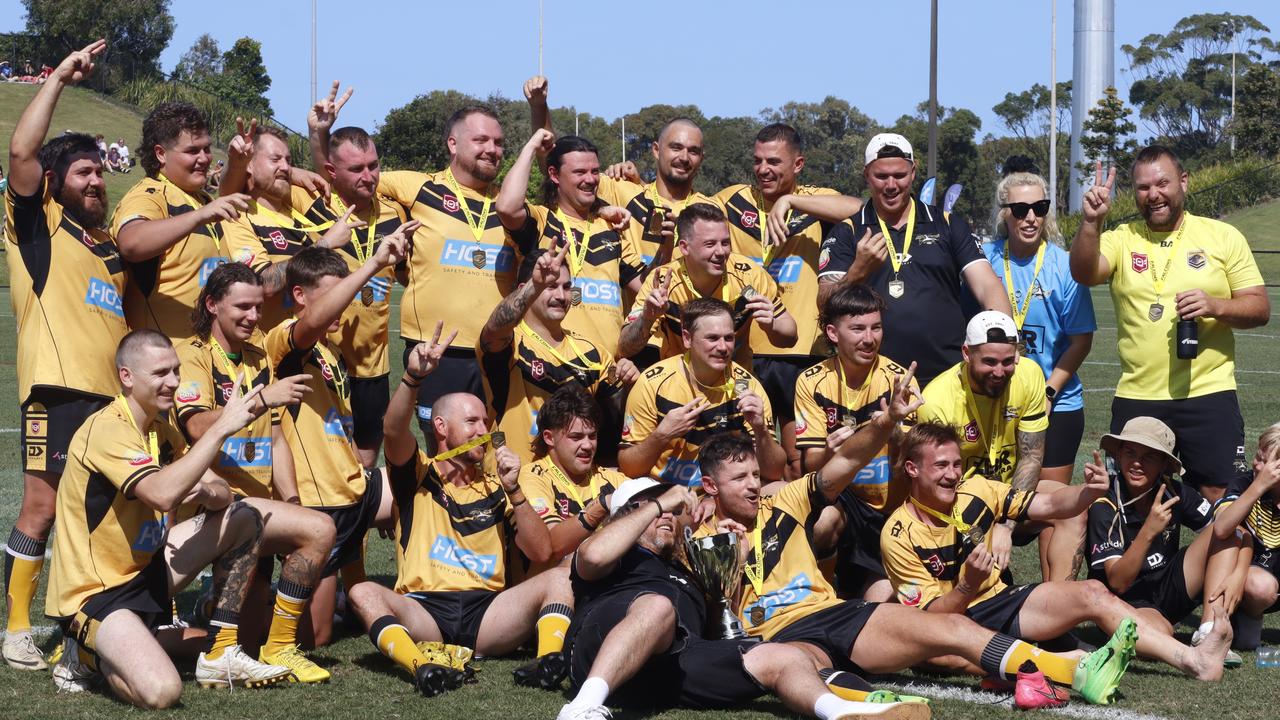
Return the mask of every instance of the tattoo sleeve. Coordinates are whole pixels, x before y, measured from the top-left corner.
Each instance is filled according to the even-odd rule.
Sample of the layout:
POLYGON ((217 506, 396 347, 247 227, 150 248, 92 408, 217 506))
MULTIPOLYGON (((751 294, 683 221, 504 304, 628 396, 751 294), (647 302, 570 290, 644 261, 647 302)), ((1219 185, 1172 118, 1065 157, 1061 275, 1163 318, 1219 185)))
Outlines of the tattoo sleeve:
POLYGON ((1040 478, 1044 449, 1045 431, 1026 433, 1017 430, 1016 437, 1018 456, 1011 482, 1013 489, 1027 491, 1035 489, 1040 478))
POLYGON ((279 262, 270 265, 264 269, 260 274, 263 284, 264 293, 269 296, 277 294, 284 288, 287 262, 279 262))
POLYGON ((539 292, 532 281, 525 283, 509 294, 500 302, 491 314, 482 332, 482 340, 485 340, 486 349, 496 350, 509 344, 509 335, 522 319, 527 311, 529 305, 539 292), (496 335, 504 340, 500 343, 494 342, 496 335))
POLYGON ((620 335, 617 357, 622 358, 629 358, 643 350, 652 332, 652 322, 642 317, 623 325, 620 335))
POLYGON ((316 584, 320 568, 320 564, 317 559, 307 555, 308 548, 303 547, 297 550, 288 556, 283 565, 281 572, 281 579, 303 587, 312 587, 316 584))
POLYGON ((251 519, 254 529, 238 544, 216 559, 214 564, 213 581, 213 593, 216 608, 238 614, 246 598, 258 559, 258 552, 262 539, 263 523, 259 513, 244 503, 236 502, 226 510, 228 525, 245 514, 251 519))

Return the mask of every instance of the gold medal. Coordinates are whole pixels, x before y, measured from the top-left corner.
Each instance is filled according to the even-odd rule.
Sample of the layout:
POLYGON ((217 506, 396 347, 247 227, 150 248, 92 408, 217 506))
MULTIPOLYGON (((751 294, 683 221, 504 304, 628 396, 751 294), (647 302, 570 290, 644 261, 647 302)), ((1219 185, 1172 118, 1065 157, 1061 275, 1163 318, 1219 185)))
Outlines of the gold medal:
POLYGON ((741 292, 741 295, 744 299, 749 301, 755 297, 758 293, 753 287, 748 285, 743 288, 741 292))
POLYGON ((967 537, 975 546, 984 543, 986 534, 981 527, 976 525, 969 528, 966 532, 967 537))
POLYGON ((366 306, 371 306, 374 301, 374 297, 373 288, 366 286, 361 289, 361 301, 366 306))
POLYGON ((855 417, 850 416, 846 416, 842 418, 841 423, 844 427, 851 428, 857 428, 857 421, 855 417))
POLYGON ((734 381, 734 392, 736 396, 741 396, 750 391, 750 385, 747 379, 740 378, 734 381))
POLYGON ((505 433, 500 431, 496 431, 491 433, 489 440, 492 446, 495 450, 506 445, 505 437, 505 433))
POLYGON ((255 459, 256 453, 256 449, 255 442, 249 441, 244 444, 244 460, 247 462, 251 462, 255 459))
POLYGON ((483 269, 487 263, 487 254, 482 248, 476 248, 471 255, 471 261, 474 267, 478 269, 483 269))
POLYGON ((605 379, 607 383, 612 385, 617 383, 618 377, 617 369, 616 365, 610 365, 606 373, 605 379))
POLYGON ((1150 306, 1148 314, 1150 321, 1155 322, 1159 321, 1162 318, 1164 310, 1162 303, 1156 302, 1150 306))
POLYGON ((664 206, 656 204, 650 213, 646 230, 646 234, 656 237, 660 236, 662 231, 662 226, 665 219, 666 210, 664 206))
POLYGON ((888 291, 890 296, 894 298, 900 298, 904 296, 905 292, 905 283, 900 280, 893 280, 888 283, 888 291))
POLYGON ((573 306, 579 306, 582 302, 582 291, 580 287, 574 286, 571 290, 571 302, 573 306))
POLYGON ((755 605, 750 612, 750 620, 753 625, 759 625, 763 623, 765 619, 765 611, 763 607, 759 605, 755 605))

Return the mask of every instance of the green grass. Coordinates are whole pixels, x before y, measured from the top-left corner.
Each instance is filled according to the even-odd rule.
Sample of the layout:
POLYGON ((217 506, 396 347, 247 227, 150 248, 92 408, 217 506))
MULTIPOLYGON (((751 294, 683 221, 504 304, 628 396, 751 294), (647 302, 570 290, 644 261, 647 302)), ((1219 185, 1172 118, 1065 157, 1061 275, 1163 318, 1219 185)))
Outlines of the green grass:
POLYGON ((1280 200, 1261 204, 1228 215, 1222 219, 1233 225, 1243 233, 1255 251, 1262 251, 1255 256, 1265 281, 1271 284, 1280 284, 1280 200))

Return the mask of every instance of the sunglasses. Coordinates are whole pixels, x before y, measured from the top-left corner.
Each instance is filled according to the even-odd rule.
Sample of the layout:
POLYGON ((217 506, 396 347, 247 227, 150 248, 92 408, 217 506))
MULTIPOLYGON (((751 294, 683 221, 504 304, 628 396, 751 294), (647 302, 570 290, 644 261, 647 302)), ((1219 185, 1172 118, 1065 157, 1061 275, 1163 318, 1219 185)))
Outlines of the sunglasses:
POLYGON ((1020 220, 1026 217, 1028 213, 1033 211, 1037 217, 1043 218, 1048 214, 1050 207, 1050 199, 1044 199, 1031 203, 1021 202, 1007 203, 1002 205, 1001 207, 1009 210, 1014 217, 1020 220))

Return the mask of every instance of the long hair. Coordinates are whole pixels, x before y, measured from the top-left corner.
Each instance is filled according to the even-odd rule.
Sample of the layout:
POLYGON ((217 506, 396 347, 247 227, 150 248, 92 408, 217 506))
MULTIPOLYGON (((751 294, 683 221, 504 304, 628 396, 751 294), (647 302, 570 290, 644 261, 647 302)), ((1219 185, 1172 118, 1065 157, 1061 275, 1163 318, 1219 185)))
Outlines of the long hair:
MULTIPOLYGON (((546 159, 547 168, 555 167, 558 174, 562 167, 564 156, 573 152, 587 152, 599 156, 598 150, 595 145, 585 138, 574 135, 569 135, 557 139, 546 159)), ((541 191, 544 205, 551 207, 556 204, 558 197, 558 185, 551 180, 549 174, 543 181, 541 191)))
POLYGON ((233 262, 220 265, 211 272, 204 287, 201 291, 191 314, 192 327, 199 339, 208 341, 215 318, 207 309, 207 300, 219 301, 227 295, 234 284, 243 283, 258 287, 262 286, 262 279, 246 264, 233 262))
MULTIPOLYGON (((1026 172, 1015 172, 1002 178, 997 185, 993 221, 995 238, 1008 239, 1008 231, 1005 221, 1010 211, 1000 206, 1008 202, 1010 189, 1016 187, 1038 187, 1043 191, 1046 198, 1050 198, 1048 185, 1044 178, 1037 174, 1026 172)), ((1042 235, 1044 241, 1062 245, 1062 238, 1052 206, 1050 212, 1043 218, 1042 235)))

